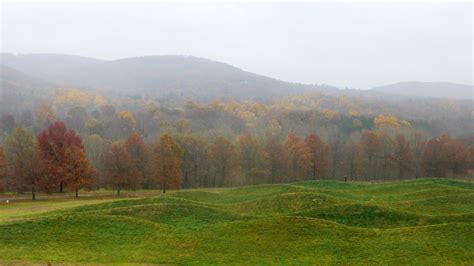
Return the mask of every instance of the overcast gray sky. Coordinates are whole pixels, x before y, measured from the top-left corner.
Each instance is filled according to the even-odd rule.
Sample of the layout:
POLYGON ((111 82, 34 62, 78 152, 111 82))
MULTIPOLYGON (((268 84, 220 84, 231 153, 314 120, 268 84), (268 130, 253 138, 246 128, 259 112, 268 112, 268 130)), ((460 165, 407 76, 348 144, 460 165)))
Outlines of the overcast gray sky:
POLYGON ((27 53, 62 53, 109 59, 148 55, 177 54, 198 56, 228 63, 248 71, 290 81, 306 83, 329 84, 337 86, 366 89, 374 86, 403 81, 445 81, 472 84, 473 69, 472 62, 473 28, 472 3, 304 3, 296 4, 274 3, 206 4, 136 3, 80 3, 76 4, 62 3, 4 3, 1 7, 1 48, 2 52, 27 53))

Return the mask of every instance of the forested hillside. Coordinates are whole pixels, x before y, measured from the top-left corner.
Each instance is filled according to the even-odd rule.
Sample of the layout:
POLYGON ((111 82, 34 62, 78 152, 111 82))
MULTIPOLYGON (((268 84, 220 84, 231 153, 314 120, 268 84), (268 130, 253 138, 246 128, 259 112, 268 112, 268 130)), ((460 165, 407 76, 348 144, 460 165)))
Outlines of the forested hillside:
POLYGON ((248 184, 274 183, 313 179, 385 180, 425 176, 469 177, 474 163, 474 101, 465 100, 395 97, 372 91, 343 90, 297 85, 293 91, 290 84, 248 73, 228 65, 191 57, 145 57, 107 62, 73 57, 54 63, 48 59, 44 67, 53 69, 46 75, 24 66, 31 58, 26 55, 27 60, 14 63, 30 74, 26 74, 4 65, 1 72, 2 92, 0 111, 0 139, 4 164, 2 171, 2 190, 12 191, 39 190, 50 192, 55 190, 106 187, 117 189, 234 186, 248 184), (64 80, 45 81, 35 76, 60 75, 64 80), (84 87, 63 84, 69 78, 82 82, 84 87), (72 176, 68 175, 72 164, 83 172, 72 176), (75 69, 77 75, 57 74, 62 70, 75 69), (265 100, 251 100, 243 95, 261 95, 265 100), (24 172, 32 167, 45 172, 24 172), (241 84, 236 87, 225 87, 224 80, 230 84, 241 84), (162 165, 167 165, 165 172, 157 171, 162 165), (242 80, 253 81, 242 86, 242 80), (178 90, 178 84, 187 90, 178 90))
POLYGON ((202 101, 211 101, 215 99, 228 100, 274 100, 278 97, 323 87, 286 82, 247 72, 227 64, 206 59, 188 56, 147 56, 106 61, 73 56, 40 54, 20 55, 2 54, 2 63, 36 77, 43 78, 61 84, 104 92, 113 95, 122 95, 134 97, 172 98, 173 100, 194 99, 202 101))

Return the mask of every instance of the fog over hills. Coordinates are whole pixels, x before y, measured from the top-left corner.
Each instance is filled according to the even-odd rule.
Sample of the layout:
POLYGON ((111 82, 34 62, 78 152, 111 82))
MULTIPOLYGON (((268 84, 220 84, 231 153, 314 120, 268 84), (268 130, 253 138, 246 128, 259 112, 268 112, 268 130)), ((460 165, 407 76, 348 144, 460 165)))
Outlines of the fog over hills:
POLYGON ((0 89, 8 87, 13 86, 32 89, 38 89, 51 88, 55 85, 43 80, 26 74, 13 68, 0 64, 0 79, 1 85, 0 89))
POLYGON ((146 56, 107 61, 75 56, 62 55, 34 54, 24 55, 2 54, 2 63, 30 75, 56 83, 84 88, 111 91, 132 95, 164 96, 169 95, 192 97, 204 100, 209 100, 213 98, 244 100, 252 99, 259 100, 267 100, 295 93, 299 93, 316 89, 328 89, 321 86, 299 84, 287 82, 247 72, 227 64, 206 59, 188 56, 167 55, 161 56, 146 56))
MULTIPOLYGON (((28 87, 29 80, 36 79, 63 86, 77 87, 132 96, 190 98, 207 101, 215 99, 228 100, 257 100, 266 101, 273 100, 279 97, 311 91, 321 91, 338 92, 337 87, 292 83, 248 72, 228 64, 198 57, 174 55, 148 56, 137 57, 114 60, 103 60, 79 56, 52 54, 15 54, 1 53, 1 63, 9 69, 2 70, 4 78, 9 75, 16 76, 17 85, 21 84, 20 80, 24 80, 26 84, 21 85, 28 87), (23 74, 13 74, 14 69, 23 74)), ((442 82, 402 82, 385 86, 374 88, 370 91, 361 91, 355 90, 354 94, 365 95, 374 92, 378 93, 411 97, 424 97, 466 99, 473 99, 473 86, 442 82)))
POLYGON ((89 66, 103 62, 102 60, 79 56, 52 54, 22 54, 0 53, 0 64, 13 68, 24 73, 44 80, 53 81, 58 81, 64 74, 72 72, 79 68, 89 66))
POLYGON ((401 83, 392 84, 378 87, 371 89, 373 90, 389 94, 409 96, 412 97, 428 97, 441 98, 464 99, 474 99, 474 86, 468 85, 451 83, 447 82, 399 82, 401 83))

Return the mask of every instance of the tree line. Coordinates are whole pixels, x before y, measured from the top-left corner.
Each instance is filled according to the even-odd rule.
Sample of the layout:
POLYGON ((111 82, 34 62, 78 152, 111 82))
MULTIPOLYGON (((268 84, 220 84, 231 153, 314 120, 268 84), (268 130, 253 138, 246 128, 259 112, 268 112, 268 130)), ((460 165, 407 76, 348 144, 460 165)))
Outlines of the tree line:
MULTIPOLYGON (((429 140, 421 131, 399 132, 389 129, 368 130, 346 137, 336 130, 325 140, 315 132, 305 135, 290 133, 285 136, 273 134, 256 135, 246 132, 233 139, 218 135, 212 138, 205 138, 201 135, 187 132, 165 133, 148 142, 138 131, 132 131, 126 139, 105 141, 99 138, 89 141, 89 148, 84 145, 82 137, 61 120, 49 124, 35 137, 31 131, 19 126, 6 136, 0 149, 0 164, 1 190, 6 191, 31 192, 33 201, 38 191, 47 193, 69 191, 78 196, 81 189, 111 188, 116 190, 118 195, 124 190, 147 189, 173 189, 203 187, 221 187, 327 179, 348 180, 352 181, 400 179, 425 176, 432 177, 446 177, 465 176, 470 169, 474 169, 474 137, 456 139, 447 134, 429 140)), ((398 123, 391 117, 378 117, 377 124, 398 123)))

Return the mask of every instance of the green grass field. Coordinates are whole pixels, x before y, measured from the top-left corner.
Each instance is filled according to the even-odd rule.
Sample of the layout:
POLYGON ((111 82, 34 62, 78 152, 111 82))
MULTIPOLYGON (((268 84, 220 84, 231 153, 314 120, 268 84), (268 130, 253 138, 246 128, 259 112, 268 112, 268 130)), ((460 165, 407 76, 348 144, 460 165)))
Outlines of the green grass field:
POLYGON ((130 197, 119 199, 107 194, 111 192, 95 192, 77 200, 70 198, 53 198, 36 202, 23 201, 0 206, 0 264, 51 263, 118 264, 344 264, 371 264, 474 265, 474 182, 445 179, 418 179, 392 183, 346 183, 331 181, 309 181, 290 184, 253 186, 230 189, 186 190, 160 195, 155 192, 137 192, 130 197))

